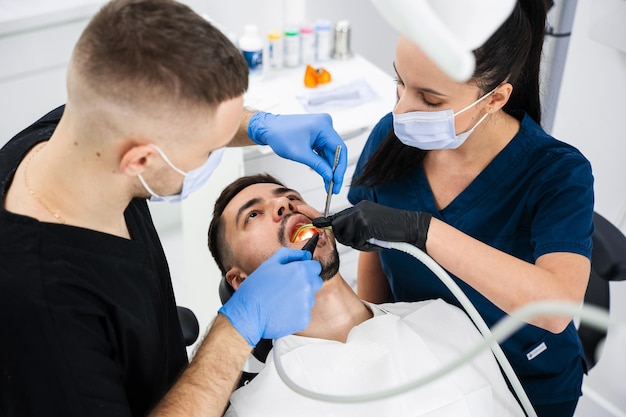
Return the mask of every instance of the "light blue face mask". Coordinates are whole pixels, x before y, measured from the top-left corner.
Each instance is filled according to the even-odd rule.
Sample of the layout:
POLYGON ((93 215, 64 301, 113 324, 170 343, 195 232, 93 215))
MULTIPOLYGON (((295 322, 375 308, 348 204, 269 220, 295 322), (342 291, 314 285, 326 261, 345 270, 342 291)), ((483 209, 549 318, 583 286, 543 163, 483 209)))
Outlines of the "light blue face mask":
POLYGON ((454 121, 455 116, 467 110, 493 93, 494 89, 466 107, 455 113, 450 109, 439 111, 417 111, 400 114, 393 113, 393 120, 394 132, 401 142, 408 146, 426 150, 456 149, 461 146, 476 128, 490 113, 487 113, 468 131, 456 135, 454 121))
POLYGON ((141 175, 137 175, 143 187, 151 194, 150 201, 157 202, 179 202, 185 199, 192 193, 196 191, 204 185, 221 161, 224 150, 223 148, 215 150, 211 153, 204 164, 188 172, 185 172, 174 165, 160 148, 157 145, 151 144, 149 145, 156 149, 166 163, 175 171, 184 176, 181 192, 177 194, 165 196, 161 196, 155 193, 147 184, 141 175))

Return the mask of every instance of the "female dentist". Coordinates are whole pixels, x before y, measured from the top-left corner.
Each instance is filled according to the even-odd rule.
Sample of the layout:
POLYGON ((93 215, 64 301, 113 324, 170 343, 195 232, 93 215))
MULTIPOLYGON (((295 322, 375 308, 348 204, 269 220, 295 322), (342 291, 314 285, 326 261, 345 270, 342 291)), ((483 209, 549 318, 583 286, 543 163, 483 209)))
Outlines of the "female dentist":
MULTIPOLYGON (((371 239, 410 242, 426 252, 452 275, 490 326, 512 311, 531 302, 546 300, 583 301, 590 270, 593 200, 593 179, 590 164, 578 150, 549 136, 540 126, 539 69, 546 13, 544 0, 519 0, 507 21, 481 46, 474 51, 477 66, 470 80, 462 83, 450 78, 414 43, 402 35, 398 40, 394 65, 397 73, 397 103, 392 113, 382 118, 374 129, 359 160, 348 198, 355 206, 326 219, 316 219, 315 225, 331 224, 338 240, 359 250, 358 295, 369 302, 413 301, 437 298, 459 305, 446 287, 422 263, 399 251, 383 250, 367 242, 371 239)), ((581 343, 570 317, 538 316, 501 344, 539 416, 572 416, 581 392, 581 384, 586 368, 581 343)))

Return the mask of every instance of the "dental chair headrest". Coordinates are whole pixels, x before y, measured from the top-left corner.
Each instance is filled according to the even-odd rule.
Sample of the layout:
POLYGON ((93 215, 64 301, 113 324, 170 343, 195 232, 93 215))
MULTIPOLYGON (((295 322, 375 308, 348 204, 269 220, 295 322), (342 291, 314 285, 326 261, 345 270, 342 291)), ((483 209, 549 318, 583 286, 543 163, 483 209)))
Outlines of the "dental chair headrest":
POLYGON ((225 277, 222 277, 222 278, 219 284, 219 296, 222 304, 224 304, 230 299, 234 292, 234 290, 232 286, 228 283, 225 277))

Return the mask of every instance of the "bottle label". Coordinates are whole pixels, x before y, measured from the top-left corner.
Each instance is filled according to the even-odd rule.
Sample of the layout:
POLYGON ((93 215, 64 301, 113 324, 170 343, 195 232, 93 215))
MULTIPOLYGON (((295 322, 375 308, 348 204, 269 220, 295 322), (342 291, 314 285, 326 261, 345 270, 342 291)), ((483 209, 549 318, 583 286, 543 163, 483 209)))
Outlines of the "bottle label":
POLYGON ((310 64, 314 62, 315 58, 315 37, 313 33, 301 34, 301 64, 310 64))
POLYGON ((275 69, 281 68, 283 64, 283 55, 282 44, 281 40, 270 40, 268 44, 268 52, 269 56, 268 57, 269 67, 275 69))
POLYGON ((286 67, 294 67, 299 65, 300 61, 300 40, 298 35, 291 36, 287 35, 284 39, 284 54, 285 52, 284 60, 286 67))
POLYGON ((262 69, 262 60, 263 62, 262 56, 263 50, 259 50, 257 51, 242 51, 244 57, 250 70, 253 71, 262 69))

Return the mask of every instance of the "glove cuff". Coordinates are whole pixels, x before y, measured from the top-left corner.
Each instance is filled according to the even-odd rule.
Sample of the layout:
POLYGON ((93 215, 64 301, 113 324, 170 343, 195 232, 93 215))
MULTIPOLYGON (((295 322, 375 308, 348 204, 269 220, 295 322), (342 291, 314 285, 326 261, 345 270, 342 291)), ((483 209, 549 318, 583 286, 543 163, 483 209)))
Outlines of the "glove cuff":
MULTIPOLYGON (((223 315, 229 320, 232 325, 246 340, 250 344, 253 349, 262 337, 258 336, 257 338, 257 332, 250 323, 242 323, 233 319, 231 315, 230 309, 227 301, 218 311, 218 313, 223 315), (249 336, 254 333, 253 337, 249 336)), ((235 316, 237 316, 237 312, 235 311, 235 316)))
POLYGON ((429 226, 432 218, 432 214, 424 212, 418 212, 418 223, 417 228, 418 234, 416 242, 414 244, 417 248, 426 253, 426 243, 428 232, 429 226))
POLYGON ((270 113, 262 112, 257 112, 252 115, 249 120, 248 124, 248 128, 247 132, 250 139, 255 143, 259 145, 267 145, 267 142, 263 138, 265 129, 264 128, 266 116, 270 113))

